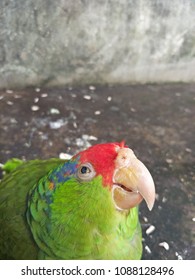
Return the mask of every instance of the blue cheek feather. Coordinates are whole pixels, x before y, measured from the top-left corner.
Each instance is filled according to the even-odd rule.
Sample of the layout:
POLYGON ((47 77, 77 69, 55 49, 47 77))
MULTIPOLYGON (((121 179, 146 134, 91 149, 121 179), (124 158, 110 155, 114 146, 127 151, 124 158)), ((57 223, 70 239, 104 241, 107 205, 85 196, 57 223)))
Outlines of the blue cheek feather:
POLYGON ((76 161, 69 161, 64 164, 61 166, 55 169, 49 176, 49 181, 54 184, 54 188, 55 190, 55 185, 59 183, 63 183, 69 180, 77 171, 78 161, 74 160, 76 161))

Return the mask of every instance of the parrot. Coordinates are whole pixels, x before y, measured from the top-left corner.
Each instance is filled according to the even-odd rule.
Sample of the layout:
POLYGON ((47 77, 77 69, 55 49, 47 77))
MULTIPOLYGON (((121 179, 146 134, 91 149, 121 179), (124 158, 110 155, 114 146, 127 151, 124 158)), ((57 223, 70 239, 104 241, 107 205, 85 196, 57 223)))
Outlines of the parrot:
POLYGON ((37 259, 45 260, 141 260, 143 250, 141 225, 139 221, 139 205, 144 199, 150 211, 153 207, 155 200, 155 186, 152 176, 146 166, 136 157, 134 152, 123 142, 102 143, 96 144, 77 153, 68 160, 57 158, 53 158, 40 160, 36 159, 25 161, 14 159, 12 168, 11 159, 3 167, 5 174, 0 182, 0 259, 31 260, 37 259))

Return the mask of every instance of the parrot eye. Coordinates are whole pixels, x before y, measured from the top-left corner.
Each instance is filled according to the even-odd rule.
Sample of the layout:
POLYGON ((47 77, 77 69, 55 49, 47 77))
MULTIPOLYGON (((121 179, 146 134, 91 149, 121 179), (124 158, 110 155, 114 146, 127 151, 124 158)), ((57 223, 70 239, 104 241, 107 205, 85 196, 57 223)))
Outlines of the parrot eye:
POLYGON ((84 163, 86 164, 82 164, 79 168, 77 174, 77 176, 80 180, 85 181, 90 181, 95 175, 96 174, 94 169, 90 163, 84 163))

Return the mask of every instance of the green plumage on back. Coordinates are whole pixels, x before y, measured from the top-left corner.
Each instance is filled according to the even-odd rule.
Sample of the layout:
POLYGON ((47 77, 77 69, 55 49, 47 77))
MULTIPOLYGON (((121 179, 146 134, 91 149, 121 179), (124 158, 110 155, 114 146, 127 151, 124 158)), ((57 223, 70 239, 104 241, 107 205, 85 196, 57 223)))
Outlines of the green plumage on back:
MULTIPOLYGON (((23 162, 16 160, 6 163, 4 168, 7 173, 0 183, 0 259, 140 259, 142 252, 141 229, 138 217, 138 209, 137 205, 141 200, 140 194, 129 189, 138 186, 140 191, 139 180, 136 174, 137 170, 143 184, 143 176, 141 171, 146 172, 146 168, 136 160, 128 148, 123 148, 124 144, 111 143, 96 145, 85 151, 81 152, 68 161, 58 159, 40 160, 34 160, 27 162, 23 162)), ((147 200, 146 186, 144 184, 144 195, 147 200)))
POLYGON ((15 158, 13 158, 9 160, 2 166, 2 170, 7 174, 14 170, 15 169, 19 166, 23 164, 24 162, 22 160, 15 158))
POLYGON ((35 160, 21 164, 16 168, 12 166, 12 170, 11 174, 5 175, 3 179, 0 183, 0 259, 36 259, 38 250, 37 246, 34 241, 29 226, 28 228, 26 217, 26 213, 28 197, 28 192, 39 179, 44 176, 52 169, 59 165, 62 161, 58 159, 52 159, 44 161, 35 160))

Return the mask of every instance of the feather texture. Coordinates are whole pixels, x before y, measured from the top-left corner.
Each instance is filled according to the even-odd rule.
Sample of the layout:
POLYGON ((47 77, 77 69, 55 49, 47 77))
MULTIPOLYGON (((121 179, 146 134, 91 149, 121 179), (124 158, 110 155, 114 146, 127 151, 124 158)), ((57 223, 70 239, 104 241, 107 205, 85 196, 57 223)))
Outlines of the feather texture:
MULTIPOLYGON (((68 161, 58 159, 40 160, 35 160, 18 164, 9 170, 9 174, 6 175, 0 183, 0 258, 3 259, 140 259, 142 254, 141 228, 138 217, 138 207, 134 207, 130 209, 122 211, 118 211, 115 206, 111 192, 110 182, 114 172, 114 162, 117 152, 115 142, 112 146, 106 147, 106 153, 101 156, 93 156, 93 150, 89 149, 88 157, 85 153, 78 154, 68 161), (78 178, 78 171, 81 164, 86 163, 86 161, 91 162, 95 169, 95 176, 90 180, 83 181, 78 178)), ((98 146, 96 152, 101 154, 105 151, 102 146, 98 146)), ((124 142, 120 144, 124 146, 124 142)))

